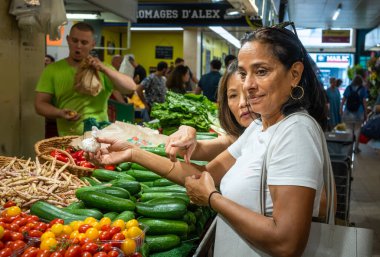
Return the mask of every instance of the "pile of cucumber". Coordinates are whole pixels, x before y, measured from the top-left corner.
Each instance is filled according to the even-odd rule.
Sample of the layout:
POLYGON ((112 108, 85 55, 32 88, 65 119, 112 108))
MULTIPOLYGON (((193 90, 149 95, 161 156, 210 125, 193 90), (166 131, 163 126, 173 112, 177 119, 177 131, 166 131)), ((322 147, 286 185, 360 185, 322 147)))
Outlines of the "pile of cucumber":
POLYGON ((99 220, 105 216, 113 220, 121 219, 127 221, 136 218, 144 225, 148 227, 145 239, 151 253, 164 252, 179 246, 183 240, 200 236, 208 219, 213 215, 209 208, 195 206, 191 204, 185 188, 165 179, 135 163, 122 163, 117 166, 117 171, 98 169, 94 170, 91 177, 82 177, 92 186, 76 189, 76 196, 80 200, 64 208, 59 208, 45 202, 40 201, 31 206, 31 213, 49 221, 59 217, 67 223, 76 220, 83 220, 87 217, 93 217, 99 220))

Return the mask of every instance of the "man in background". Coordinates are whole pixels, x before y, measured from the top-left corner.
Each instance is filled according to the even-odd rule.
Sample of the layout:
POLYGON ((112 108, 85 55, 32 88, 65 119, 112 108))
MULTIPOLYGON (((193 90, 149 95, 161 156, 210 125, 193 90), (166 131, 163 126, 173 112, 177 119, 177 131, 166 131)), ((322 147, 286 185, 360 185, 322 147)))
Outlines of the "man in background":
POLYGON ((48 54, 46 54, 44 60, 45 67, 46 66, 50 64, 55 62, 55 58, 52 56, 48 54))
POLYGON ((111 64, 117 71, 119 71, 121 64, 123 60, 123 57, 120 55, 115 55, 112 57, 111 64))
POLYGON ((196 94, 200 94, 202 92, 210 101, 215 102, 216 102, 217 98, 217 92, 220 78, 221 78, 220 70, 222 65, 221 61, 215 59, 211 61, 210 65, 212 70, 208 73, 202 76, 195 91, 196 94))
MULTIPOLYGON (((189 67, 190 77, 189 81, 185 83, 186 85, 186 91, 193 91, 196 86, 197 85, 199 81, 198 80, 193 73, 189 67)), ((180 65, 186 66, 185 64, 185 60, 182 58, 176 58, 175 61, 175 67, 179 66, 180 65)))
POLYGON ((134 73, 133 78, 136 84, 138 84, 145 79, 147 74, 145 68, 139 64, 138 65, 137 61, 131 56, 130 55, 128 59, 130 63, 134 68, 134 73))

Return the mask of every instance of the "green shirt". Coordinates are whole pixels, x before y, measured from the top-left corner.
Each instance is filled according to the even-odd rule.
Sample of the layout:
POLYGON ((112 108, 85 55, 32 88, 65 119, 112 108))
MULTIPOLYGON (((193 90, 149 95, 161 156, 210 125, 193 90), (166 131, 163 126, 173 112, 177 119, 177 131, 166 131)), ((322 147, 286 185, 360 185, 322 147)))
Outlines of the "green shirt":
POLYGON ((80 119, 76 121, 70 121, 61 118, 57 118, 57 124, 59 136, 74 135, 83 135, 83 120, 92 117, 99 121, 108 121, 108 116, 107 112, 108 108, 108 101, 113 89, 113 85, 109 78, 103 73, 99 71, 99 75, 103 88, 97 96, 93 96, 81 94, 75 91, 74 86, 74 80, 77 69, 69 65, 65 58, 57 62, 48 65, 44 70, 39 80, 36 88, 36 92, 47 93, 53 95, 53 103, 57 108, 74 110, 81 115, 80 119))

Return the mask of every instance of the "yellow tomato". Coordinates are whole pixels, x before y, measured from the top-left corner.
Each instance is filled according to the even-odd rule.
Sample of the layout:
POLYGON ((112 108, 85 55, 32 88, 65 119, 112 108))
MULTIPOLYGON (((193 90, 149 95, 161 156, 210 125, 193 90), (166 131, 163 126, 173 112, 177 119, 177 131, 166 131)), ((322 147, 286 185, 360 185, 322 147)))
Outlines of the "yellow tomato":
POLYGON ((50 231, 47 231, 42 234, 40 239, 42 240, 40 241, 43 241, 49 238, 55 238, 55 234, 54 233, 50 231))
POLYGON ((122 231, 123 230, 125 229, 125 225, 126 225, 124 221, 121 219, 117 219, 119 220, 115 220, 112 224, 113 227, 120 227, 122 231))
POLYGON ((63 228, 63 232, 62 230, 63 234, 68 235, 70 235, 73 230, 71 226, 69 225, 64 225, 63 228))
POLYGON ((128 238, 136 238, 140 236, 144 237, 143 236, 143 231, 138 227, 134 226, 130 228, 129 228, 127 232, 128 238))
POLYGON ((44 240, 43 240, 40 245, 40 249, 45 250, 50 250, 56 247, 57 245, 57 240, 54 238, 48 238, 44 240))
POLYGON ((86 234, 84 233, 78 233, 78 237, 77 237, 79 240, 80 241, 85 238, 86 238, 86 234))
POLYGON ((14 206, 10 207, 6 209, 6 213, 8 217, 12 217, 20 214, 21 213, 21 209, 17 206, 14 206))
POLYGON ((126 238, 121 245, 121 249, 126 256, 133 254, 136 250, 136 242, 132 239, 126 238))
POLYGON ((100 230, 99 222, 95 221, 97 222, 93 222, 89 224, 92 226, 92 227, 97 229, 100 230))
POLYGON ((73 239, 78 238, 80 233, 79 234, 78 230, 73 231, 70 235, 70 239, 73 239))
POLYGON ((99 222, 100 229, 103 225, 110 225, 112 221, 111 220, 109 217, 103 217, 99 222))
POLYGON ((83 221, 73 221, 70 223, 70 227, 74 230, 72 231, 78 230, 79 227, 83 224, 84 224, 83 221))
POLYGON ((85 233, 86 237, 92 240, 96 240, 97 239, 99 235, 99 231, 95 228, 89 228, 85 233))
POLYGON ((128 234, 127 229, 124 230, 120 232, 126 237, 124 238, 128 238, 128 234))
POLYGON ((4 233, 4 229, 3 226, 0 226, 0 240, 2 238, 4 233))
POLYGON ((94 222, 98 222, 97 221, 95 218, 91 217, 87 217, 84 221, 84 224, 90 224, 94 222))
POLYGON ((128 228, 128 229, 132 227, 136 227, 140 225, 139 224, 137 220, 136 219, 132 219, 127 222, 126 223, 126 228, 128 228))
POLYGON ((57 223, 55 224, 50 228, 51 232, 52 232, 56 235, 58 236, 62 234, 64 226, 63 224, 57 223))

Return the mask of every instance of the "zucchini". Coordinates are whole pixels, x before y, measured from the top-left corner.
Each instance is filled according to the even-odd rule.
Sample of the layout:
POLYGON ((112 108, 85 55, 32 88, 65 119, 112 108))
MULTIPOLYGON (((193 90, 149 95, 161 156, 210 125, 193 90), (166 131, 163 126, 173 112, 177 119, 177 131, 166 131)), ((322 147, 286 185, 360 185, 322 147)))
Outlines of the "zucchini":
POLYGON ((176 247, 180 244, 180 239, 181 238, 176 235, 172 235, 168 234, 170 235, 152 236, 146 236, 146 243, 148 244, 150 253, 151 252, 159 252, 166 251, 172 249, 176 247))
POLYGON ((162 178, 161 176, 151 171, 145 170, 135 170, 129 169, 131 170, 126 171, 127 174, 133 177, 138 181, 141 182, 145 182, 157 180, 157 179, 162 178))
POLYGON ((84 216, 72 214, 62 209, 43 201, 38 201, 31 206, 30 210, 31 214, 38 216, 40 218, 45 220, 50 221, 56 218, 59 218, 64 220, 65 224, 67 224, 75 220, 83 220, 87 217, 85 216, 84 216))
POLYGON ((168 198, 166 197, 174 198, 178 198, 186 202, 186 204, 190 204, 190 200, 186 193, 182 193, 164 192, 150 192, 148 193, 143 193, 140 199, 140 201, 145 202, 151 200, 155 198, 168 198))
POLYGON ((66 211, 72 214, 74 214, 87 217, 92 217, 98 220, 100 220, 103 216, 103 215, 99 210, 93 209, 66 209, 66 211))
POLYGON ((111 219, 112 220, 113 220, 120 214, 116 212, 108 212, 104 214, 103 217, 107 217, 111 219))
POLYGON ((131 163, 129 162, 122 162, 124 163, 120 163, 119 166, 118 164, 116 168, 121 171, 125 171, 130 169, 131 165, 131 163))
POLYGON ((182 235, 186 235, 188 231, 188 225, 186 222, 178 220, 159 219, 147 218, 139 218, 138 221, 150 228, 146 231, 148 235, 158 235, 173 234, 181 236, 182 235))
POLYGON ((74 202, 67 206, 68 207, 63 208, 64 210, 73 209, 81 209, 85 208, 85 204, 81 201, 76 201, 78 202, 74 202))
POLYGON ((120 212, 128 210, 133 211, 135 208, 135 203, 130 200, 117 197, 100 192, 96 191, 90 191, 92 192, 88 192, 81 194, 76 194, 77 198, 81 200, 85 203, 86 206, 95 208, 106 211, 111 211, 120 212))
POLYGON ((133 181, 121 178, 121 179, 114 180, 110 181, 113 187, 117 187, 126 189, 131 195, 134 195, 140 192, 141 190, 141 186, 139 182, 135 181, 133 181))
POLYGON ((137 213, 145 217, 152 218, 173 219, 178 219, 183 217, 187 211, 187 208, 185 204, 181 203, 163 203, 159 204, 143 203, 137 203, 136 206, 136 213, 137 213))
POLYGON ((156 187, 168 186, 173 185, 177 185, 173 182, 172 182, 169 180, 165 178, 162 178, 158 179, 153 182, 153 186, 156 187))
POLYGON ((186 204, 184 205, 188 204, 183 200, 179 198, 163 197, 161 198, 155 198, 148 201, 145 203, 154 204, 158 204, 171 203, 186 204))
POLYGON ((130 169, 137 170, 145 170, 150 171, 150 170, 141 165, 140 165, 136 163, 132 163, 130 167, 130 169))
POLYGON ((117 220, 120 219, 126 222, 130 220, 135 218, 135 216, 134 212, 130 211, 125 211, 121 213, 114 218, 113 219, 113 220, 117 220))
POLYGON ((158 187, 150 187, 143 190, 144 194, 146 192, 166 192, 181 193, 185 193, 186 195, 186 188, 178 185, 170 185, 172 186, 158 187))
POLYGON ((125 172, 119 172, 102 169, 95 169, 92 174, 92 176, 101 181, 109 181, 117 179, 122 178, 134 181, 135 180, 136 180, 135 178, 129 175, 125 172))
POLYGON ((108 187, 97 190, 95 191, 100 192, 101 192, 106 194, 118 197, 125 199, 129 199, 130 198, 130 194, 126 189, 118 187, 115 187, 111 186, 113 187, 108 187))

